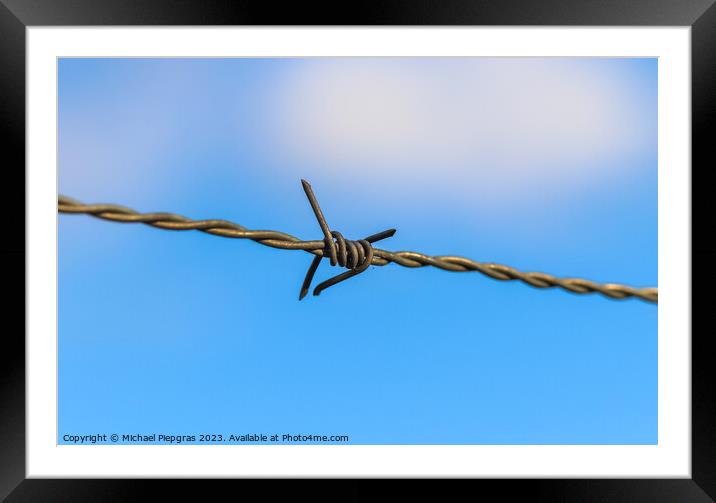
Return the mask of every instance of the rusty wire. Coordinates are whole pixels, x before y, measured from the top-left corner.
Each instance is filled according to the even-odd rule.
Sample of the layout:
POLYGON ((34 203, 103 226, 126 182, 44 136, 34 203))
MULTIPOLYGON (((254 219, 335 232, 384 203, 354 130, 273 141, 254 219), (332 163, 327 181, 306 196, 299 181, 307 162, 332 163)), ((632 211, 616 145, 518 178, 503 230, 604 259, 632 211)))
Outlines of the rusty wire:
POLYGON ((372 242, 392 236, 395 230, 391 229, 358 241, 345 240, 340 233, 330 230, 308 183, 302 180, 304 189, 324 235, 324 240, 305 241, 286 233, 270 230, 252 230, 230 221, 219 219, 195 220, 174 213, 141 213, 129 208, 114 204, 85 204, 65 196, 58 196, 58 212, 72 214, 87 214, 105 220, 126 223, 140 223, 167 230, 197 230, 210 234, 230 238, 249 239, 266 246, 288 250, 302 250, 315 255, 302 286, 299 298, 303 298, 307 292, 314 274, 322 258, 329 258, 331 265, 338 265, 350 269, 318 285, 314 291, 314 295, 339 282, 363 272, 369 265, 382 266, 392 263, 411 268, 431 266, 447 271, 458 272, 475 271, 494 279, 504 281, 518 280, 536 288, 560 288, 576 294, 598 293, 613 299, 638 298, 647 302, 658 303, 658 288, 635 288, 615 283, 601 284, 579 278, 559 278, 541 272, 523 272, 502 264, 479 262, 461 256, 431 256, 411 251, 393 252, 372 247, 372 242))

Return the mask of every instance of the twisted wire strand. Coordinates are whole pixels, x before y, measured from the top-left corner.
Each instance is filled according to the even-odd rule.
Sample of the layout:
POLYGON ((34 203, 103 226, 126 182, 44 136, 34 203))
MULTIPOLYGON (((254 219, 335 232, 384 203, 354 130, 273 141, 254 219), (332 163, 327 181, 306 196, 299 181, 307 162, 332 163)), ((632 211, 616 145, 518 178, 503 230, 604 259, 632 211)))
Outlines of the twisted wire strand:
MULTIPOLYGON (((453 272, 475 271, 496 280, 505 281, 517 280, 537 288, 559 288, 577 294, 598 293, 613 299, 638 298, 647 302, 658 303, 658 288, 636 288, 614 283, 602 284, 579 278, 558 278, 549 274, 537 272, 523 272, 502 264, 479 262, 461 256, 431 256, 412 251, 399 251, 393 252, 373 247, 373 255, 370 261, 371 265, 382 266, 392 263, 411 268, 430 266, 453 272)), ((58 198, 58 212, 70 214, 86 214, 105 220, 124 223, 140 223, 165 230, 196 230, 210 234, 229 238, 248 239, 269 247, 288 250, 301 250, 323 257, 326 245, 323 239, 306 241, 286 233, 272 230, 252 230, 230 221, 219 219, 195 220, 176 214, 163 212, 141 213, 126 207, 114 204, 85 204, 61 194, 58 198)))

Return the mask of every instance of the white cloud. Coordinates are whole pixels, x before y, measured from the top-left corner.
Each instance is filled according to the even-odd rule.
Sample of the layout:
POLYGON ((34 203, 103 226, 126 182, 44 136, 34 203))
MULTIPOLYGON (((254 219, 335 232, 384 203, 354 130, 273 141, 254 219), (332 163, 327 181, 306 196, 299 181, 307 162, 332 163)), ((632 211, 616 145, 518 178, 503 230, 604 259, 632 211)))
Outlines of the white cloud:
POLYGON ((379 176, 386 182, 399 181, 408 174, 419 183, 435 183, 435 175, 457 190, 473 196, 509 202, 508 193, 520 198, 542 184, 561 185, 568 189, 588 186, 593 180, 605 180, 630 159, 655 146, 653 125, 635 86, 623 73, 602 64, 560 59, 489 59, 440 60, 348 59, 302 61, 285 74, 280 85, 273 87, 266 98, 274 103, 266 130, 275 134, 287 157, 331 172, 332 176, 357 177, 357 170, 379 176))

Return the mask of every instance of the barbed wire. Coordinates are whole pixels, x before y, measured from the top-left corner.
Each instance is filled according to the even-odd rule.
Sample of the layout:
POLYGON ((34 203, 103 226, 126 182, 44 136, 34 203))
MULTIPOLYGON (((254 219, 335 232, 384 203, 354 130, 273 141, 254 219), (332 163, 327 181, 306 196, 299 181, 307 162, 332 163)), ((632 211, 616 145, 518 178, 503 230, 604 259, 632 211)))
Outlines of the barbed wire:
POLYGON ((359 241, 345 240, 341 234, 329 229, 309 184, 302 180, 304 189, 324 235, 323 240, 303 240, 283 232, 271 230, 252 230, 231 221, 220 219, 195 220, 178 214, 163 212, 144 213, 116 204, 86 204, 62 195, 58 196, 58 212, 70 214, 86 214, 105 220, 124 223, 139 223, 166 230, 196 230, 213 235, 231 238, 248 239, 269 247, 287 250, 302 250, 315 255, 299 295, 300 300, 306 295, 316 269, 322 258, 329 258, 331 265, 346 266, 349 270, 318 285, 314 291, 314 295, 337 283, 363 272, 371 265, 382 266, 392 263, 411 268, 430 266, 453 272, 465 272, 474 271, 500 281, 520 281, 536 288, 560 288, 576 294, 598 293, 613 299, 638 298, 647 302, 658 303, 658 288, 636 288, 614 283, 602 284, 579 278, 559 278, 542 272, 523 272, 502 264, 479 262, 460 256, 432 256, 412 251, 389 251, 372 247, 372 242, 392 236, 395 230, 391 229, 359 241))

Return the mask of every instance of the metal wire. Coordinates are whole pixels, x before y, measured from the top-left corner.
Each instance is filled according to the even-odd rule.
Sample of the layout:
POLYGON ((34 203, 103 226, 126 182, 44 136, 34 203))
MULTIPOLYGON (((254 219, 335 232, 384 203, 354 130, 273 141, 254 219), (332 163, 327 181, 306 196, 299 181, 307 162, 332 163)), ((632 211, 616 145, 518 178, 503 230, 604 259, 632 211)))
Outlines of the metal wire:
POLYGON ((141 213, 129 208, 114 204, 86 204, 62 195, 58 196, 58 212, 70 214, 87 214, 105 220, 126 223, 140 223, 167 230, 197 230, 210 234, 230 238, 249 239, 266 246, 288 250, 302 250, 316 255, 307 274, 299 298, 304 297, 310 285, 310 281, 322 257, 328 257, 333 265, 340 265, 351 269, 319 285, 314 291, 314 296, 329 286, 362 272, 370 265, 383 266, 392 263, 411 268, 431 266, 447 271, 458 272, 475 271, 494 279, 502 281, 518 280, 536 288, 560 288, 576 294, 598 293, 613 299, 638 298, 647 302, 658 303, 658 288, 635 288, 615 283, 601 284, 579 278, 559 278, 541 272, 523 272, 502 264, 479 262, 461 256, 431 256, 412 251, 401 251, 393 252, 372 247, 369 242, 392 236, 394 228, 357 242, 344 240, 340 234, 329 229, 315 199, 311 200, 310 185, 302 181, 308 197, 324 234, 324 240, 305 241, 286 233, 270 230, 251 230, 233 222, 221 219, 195 220, 174 213, 141 213), (338 251, 346 254, 339 263, 338 251), (369 247, 373 255, 368 259, 369 247), (360 245, 363 240, 368 246, 360 245))
POLYGON ((346 240, 340 232, 331 231, 310 184, 304 180, 300 180, 320 227, 324 234, 324 247, 321 256, 314 257, 305 277, 299 296, 299 300, 303 299, 307 293, 318 265, 324 256, 329 256, 331 266, 339 265, 350 270, 333 277, 318 285, 314 291, 314 296, 318 295, 327 288, 364 272, 371 264, 374 254, 372 243, 392 236, 397 230, 391 229, 370 236, 358 241, 346 240))

